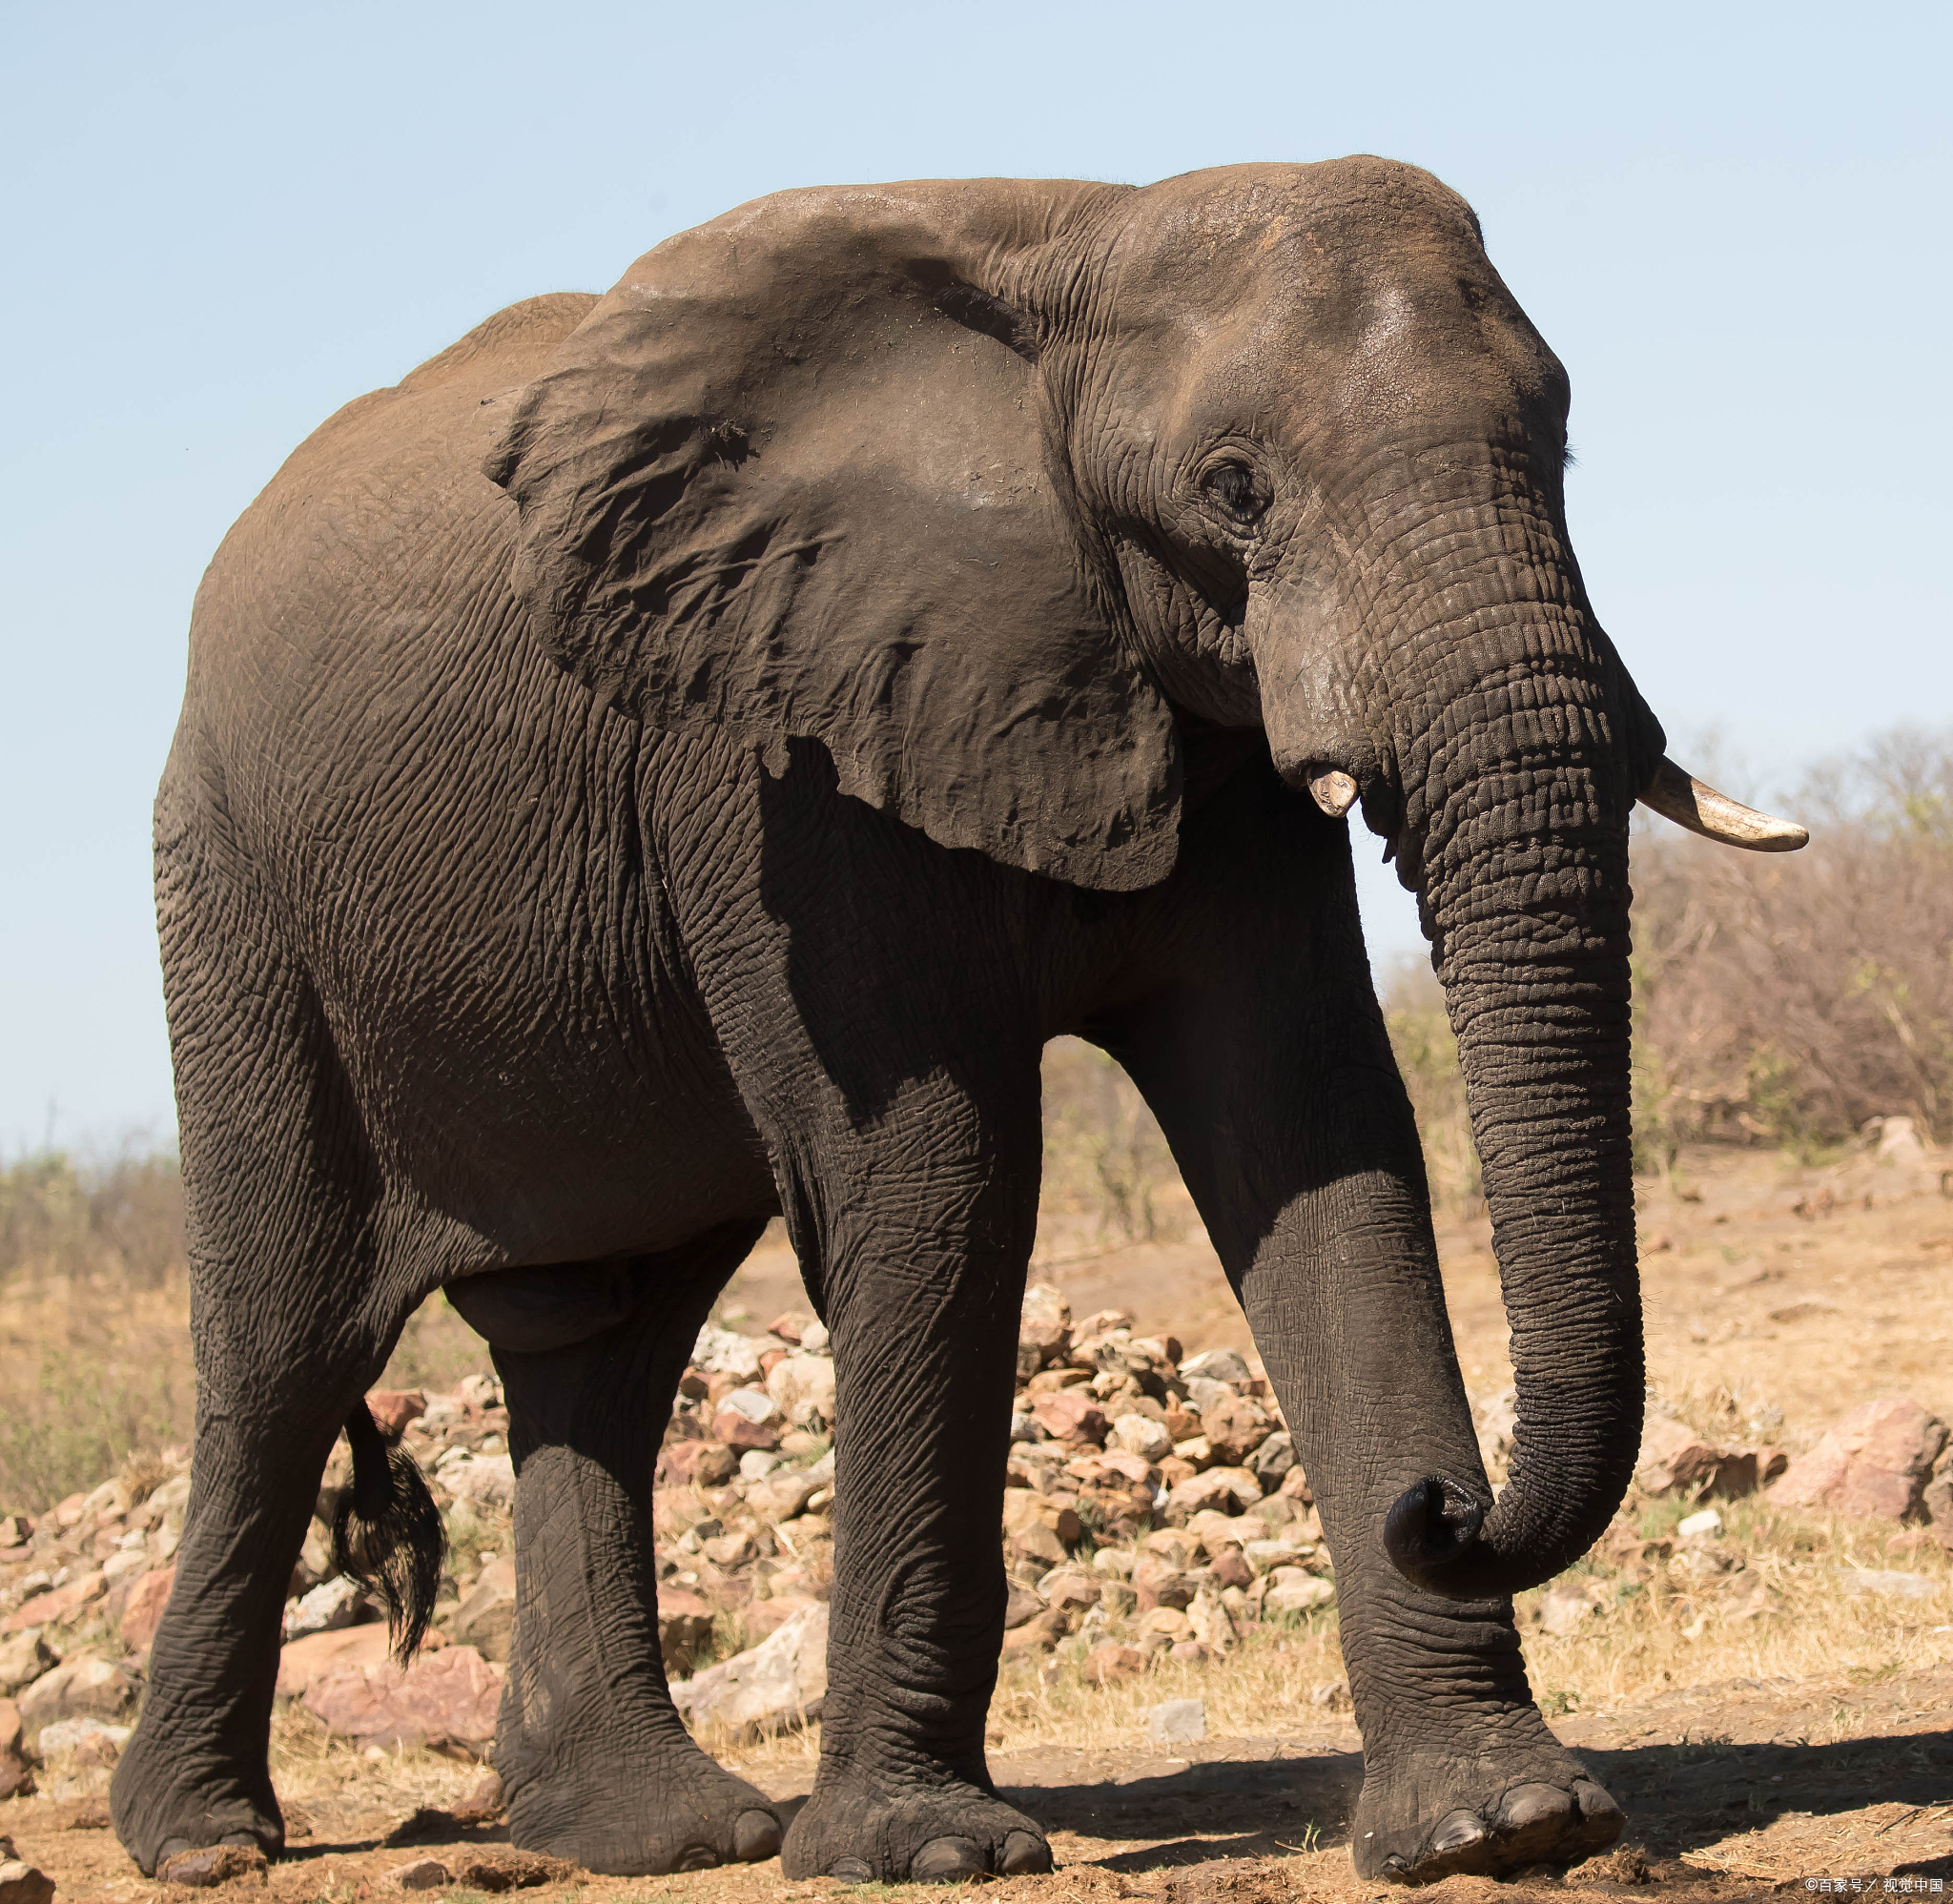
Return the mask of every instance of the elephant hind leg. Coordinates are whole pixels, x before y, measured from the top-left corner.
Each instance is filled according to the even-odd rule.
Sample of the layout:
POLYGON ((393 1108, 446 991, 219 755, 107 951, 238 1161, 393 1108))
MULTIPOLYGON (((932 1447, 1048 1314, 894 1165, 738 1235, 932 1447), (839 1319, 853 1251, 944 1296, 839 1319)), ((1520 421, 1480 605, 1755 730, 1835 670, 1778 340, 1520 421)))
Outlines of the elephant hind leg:
POLYGON ((450 1292, 464 1317, 490 1340, 507 1402, 515 1464, 516 1628, 498 1727, 494 1760, 504 1784, 512 1843, 608 1873, 645 1875, 770 1858, 781 1843, 781 1819, 767 1796, 717 1766, 691 1739, 670 1700, 660 1647, 651 1509, 655 1461, 675 1387, 713 1300, 759 1235, 760 1221, 725 1225, 679 1251, 619 1262, 505 1272, 471 1280, 450 1292))

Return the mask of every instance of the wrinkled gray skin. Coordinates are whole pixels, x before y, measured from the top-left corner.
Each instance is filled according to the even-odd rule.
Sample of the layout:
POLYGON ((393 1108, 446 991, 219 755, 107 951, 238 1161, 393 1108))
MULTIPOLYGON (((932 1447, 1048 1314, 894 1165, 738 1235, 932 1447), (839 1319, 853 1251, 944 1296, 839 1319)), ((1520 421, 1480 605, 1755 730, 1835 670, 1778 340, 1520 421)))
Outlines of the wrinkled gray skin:
POLYGON ((1360 1872, 1412 1879, 1579 1856, 1614 1838, 1621 1813, 1548 1730, 1527 1689, 1509 1596, 1579 1555, 1618 1504, 1637 1440, 1643 1368, 1629 1172, 1627 817, 1662 741, 1589 606, 1562 513, 1566 377, 1487 260, 1472 213, 1427 174, 1358 159, 1203 173, 1146 188, 990 181, 804 192, 761 201, 649 253, 606 298, 547 297, 504 312, 400 384, 347 406, 298 451, 228 538, 198 595, 185 708, 157 802, 157 886, 192 1226, 199 1407, 193 1500, 144 1715, 113 1782, 116 1828, 145 1871, 178 1845, 283 1838, 265 1757, 281 1600, 332 1440, 418 1304, 443 1288, 493 1345, 513 1412, 520 1619, 497 1747, 516 1843, 627 1873, 771 1854, 772 1808, 693 1747, 669 1707, 656 1645, 649 1486, 662 1423, 693 1331, 770 1216, 783 1211, 836 1353, 839 1462, 831 1676, 817 1789, 784 1838, 786 1872, 901 1877, 1042 1868, 1041 1832, 992 1791, 982 1743, 1006 1597, 997 1538, 1016 1324, 1038 1196, 1040 1048, 1074 1032, 1116 1054, 1157 1112, 1251 1324, 1322 1505, 1367 1771, 1353 1838, 1360 1872), (1491 1507, 1443 1305, 1420 1151, 1361 945, 1348 833, 1303 790, 1326 767, 1348 772, 1420 905, 1459 1040, 1512 1331, 1519 1418, 1511 1484, 1491 1507))

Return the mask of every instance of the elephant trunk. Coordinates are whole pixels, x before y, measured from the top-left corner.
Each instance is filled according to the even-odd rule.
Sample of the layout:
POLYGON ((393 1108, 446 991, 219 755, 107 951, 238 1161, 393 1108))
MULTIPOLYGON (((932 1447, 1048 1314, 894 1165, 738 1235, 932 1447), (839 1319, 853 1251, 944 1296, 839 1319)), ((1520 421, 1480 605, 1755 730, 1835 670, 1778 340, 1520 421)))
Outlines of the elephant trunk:
POLYGON ((1449 1596, 1509 1595, 1558 1573, 1599 1537, 1623 1497, 1639 1446, 1644 1362, 1631 1163, 1628 814, 1660 734, 1573 587, 1545 590, 1480 621, 1487 657, 1557 651, 1562 665, 1552 672, 1488 659, 1469 694, 1450 703, 1451 733, 1423 734, 1406 750, 1428 795, 1407 800, 1407 835, 1463 1070, 1511 1331, 1517 1419, 1509 1483, 1492 1506, 1452 1476, 1429 1476, 1401 1497, 1387 1519, 1386 1546, 1405 1575, 1449 1596))

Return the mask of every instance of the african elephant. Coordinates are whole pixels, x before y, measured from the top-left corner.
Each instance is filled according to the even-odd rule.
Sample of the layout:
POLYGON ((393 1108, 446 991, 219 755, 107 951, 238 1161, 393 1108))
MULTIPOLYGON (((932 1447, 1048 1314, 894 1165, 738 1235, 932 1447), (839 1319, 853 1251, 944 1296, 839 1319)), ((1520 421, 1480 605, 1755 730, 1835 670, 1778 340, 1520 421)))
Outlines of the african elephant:
POLYGON ((1509 1597, 1580 1555, 1619 1503, 1636 1445, 1643 1380, 1629 1152, 1628 814, 1639 795, 1716 836, 1770 847, 1801 838, 1683 776, 1589 604, 1563 521, 1566 377, 1488 261, 1471 210, 1422 171, 1355 158, 1203 172, 1147 187, 987 180, 786 192, 668 240, 603 297, 548 296, 510 308, 305 441, 229 535, 197 593, 185 705, 156 804, 157 892, 194 1260, 198 1406, 194 1493, 142 1720, 114 1775, 115 1826, 145 1872, 179 1846, 283 1839, 265 1758, 282 1600, 331 1444, 347 1423, 360 1466, 345 1543, 412 1628, 425 1619, 439 1546, 421 1483, 360 1402, 414 1307, 442 1289, 492 1346, 513 1416, 519 1617, 496 1749, 515 1842, 625 1873, 783 1855, 787 1873, 901 1879, 1044 1869, 1046 1840, 991 1787, 983 1744, 1006 1599, 998 1536, 1017 1324, 1039 1188, 1039 1051, 1069 1032, 1117 1055, 1160 1117, 1294 1428, 1337 1563, 1343 1644, 1367 1766, 1353 1834, 1359 1871, 1409 1880, 1582 1855, 1614 1837, 1621 1812, 1547 1729, 1528 1691, 1509 1597), (792 1823, 699 1750, 672 1712, 656 1644, 649 1482, 674 1383, 716 1292, 777 1212, 833 1339, 840 1423, 830 1676, 817 1787, 792 1823), (1345 816, 1355 802, 1417 896, 1459 1041, 1512 1332, 1519 1419, 1509 1486, 1492 1503, 1444 1312, 1419 1143, 1366 966, 1345 816))

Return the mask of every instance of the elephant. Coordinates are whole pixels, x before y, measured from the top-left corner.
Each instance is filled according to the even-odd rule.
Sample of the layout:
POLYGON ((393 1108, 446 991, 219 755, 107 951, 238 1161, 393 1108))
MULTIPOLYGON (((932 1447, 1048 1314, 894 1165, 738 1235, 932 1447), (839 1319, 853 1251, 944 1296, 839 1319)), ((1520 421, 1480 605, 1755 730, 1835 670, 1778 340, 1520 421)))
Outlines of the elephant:
POLYGON ((658 244, 606 295, 545 295, 501 312, 393 386, 351 401, 298 448, 229 533, 196 593, 184 705, 155 804, 156 891, 193 1267, 197 1400, 193 1492, 140 1721, 113 1773, 113 1823, 142 1871, 190 1846, 283 1843, 266 1749, 287 1580, 342 1424, 357 1462, 339 1547, 386 1595, 403 1646, 425 1627, 441 1537, 421 1480, 363 1402, 415 1307, 442 1291, 490 1347, 511 1411, 518 1616, 494 1749, 514 1842, 612 1873, 780 1857, 789 1877, 947 1879, 1049 1869, 1045 1832, 995 1790, 983 1748, 1008 1590, 998 1538, 1018 1326, 1040 1185, 1040 1051, 1068 1033, 1116 1056, 1158 1116, 1291 1425, 1327 1533, 1365 1774, 1351 1836, 1360 1873, 1408 1882, 1583 1857, 1614 1838, 1622 1811, 1548 1728, 1528 1689, 1511 1598, 1580 1556, 1619 1505, 1636 1450, 1644 1381, 1630 1156, 1628 819, 1637 797, 1716 839, 1778 850, 1803 838, 1681 771, 1588 600, 1564 520, 1567 376, 1490 263, 1472 210, 1413 166, 1355 157, 1203 171, 1147 186, 991 179, 783 191, 658 244), (814 1790, 793 1819, 702 1751, 675 1714, 659 1657, 650 1483, 675 1384, 720 1289, 777 1215, 833 1344, 838 1413, 828 1691, 814 1790), (1371 983, 1353 882, 1352 809, 1414 893, 1457 1036, 1511 1330, 1518 1428, 1504 1491, 1487 1484, 1445 1308, 1418 1136, 1371 983))

